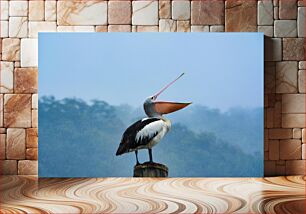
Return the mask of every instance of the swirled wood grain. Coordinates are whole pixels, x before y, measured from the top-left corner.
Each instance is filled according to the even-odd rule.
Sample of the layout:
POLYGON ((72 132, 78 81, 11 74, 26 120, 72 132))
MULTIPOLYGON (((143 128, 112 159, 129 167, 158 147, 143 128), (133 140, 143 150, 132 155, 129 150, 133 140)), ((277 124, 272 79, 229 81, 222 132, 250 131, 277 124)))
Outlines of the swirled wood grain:
POLYGON ((155 213, 159 212, 166 213, 174 213, 178 212, 187 213, 267 213, 271 214, 276 213, 305 213, 305 177, 301 176, 280 177, 268 178, 167 178, 165 179, 157 178, 69 178, 39 179, 35 177, 27 176, 5 176, 0 178, 1 190, 1 212, 6 213, 108 213, 155 213))

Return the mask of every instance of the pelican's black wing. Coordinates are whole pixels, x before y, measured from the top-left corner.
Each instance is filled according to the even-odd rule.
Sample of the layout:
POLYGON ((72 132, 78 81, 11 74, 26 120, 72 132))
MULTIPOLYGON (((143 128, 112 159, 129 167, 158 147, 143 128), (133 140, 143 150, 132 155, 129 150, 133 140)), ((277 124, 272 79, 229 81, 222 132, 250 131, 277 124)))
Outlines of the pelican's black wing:
POLYGON ((142 138, 136 138, 137 133, 141 132, 145 127, 158 121, 162 120, 158 118, 145 118, 145 119, 137 121, 129 127, 127 128, 123 135, 118 149, 116 153, 116 155, 121 155, 121 154, 129 152, 129 151, 137 148, 138 146, 145 145, 151 141, 158 133, 158 132, 157 128, 156 130, 152 129, 150 133, 149 132, 145 132, 141 137, 142 138))

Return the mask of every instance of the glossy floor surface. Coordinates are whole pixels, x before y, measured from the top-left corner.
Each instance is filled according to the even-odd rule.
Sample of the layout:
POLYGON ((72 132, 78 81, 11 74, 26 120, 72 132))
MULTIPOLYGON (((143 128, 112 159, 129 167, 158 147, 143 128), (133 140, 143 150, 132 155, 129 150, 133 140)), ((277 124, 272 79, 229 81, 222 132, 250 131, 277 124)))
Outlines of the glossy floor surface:
POLYGON ((170 178, 164 179, 140 178, 65 178, 39 179, 35 177, 27 176, 4 176, 0 178, 1 192, 1 209, 2 213, 115 213, 155 213, 159 212, 166 213, 267 213, 279 213, 283 214, 287 213, 300 214, 305 213, 305 177, 299 176, 264 178, 170 178))

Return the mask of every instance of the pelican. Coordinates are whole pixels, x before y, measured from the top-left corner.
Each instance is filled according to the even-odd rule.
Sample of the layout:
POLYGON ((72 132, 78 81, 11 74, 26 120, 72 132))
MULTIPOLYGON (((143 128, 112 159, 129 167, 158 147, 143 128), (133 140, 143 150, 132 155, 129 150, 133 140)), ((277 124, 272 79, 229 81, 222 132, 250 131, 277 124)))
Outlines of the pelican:
POLYGON ((138 150, 144 149, 148 149, 150 162, 153 162, 152 151, 152 147, 159 143, 161 140, 171 128, 171 121, 164 117, 162 115, 174 112, 186 107, 192 103, 184 103, 161 101, 157 101, 158 96, 163 92, 170 86, 185 74, 183 73, 167 85, 154 95, 147 98, 143 105, 147 117, 140 120, 136 122, 130 126, 126 129, 123 135, 118 149, 116 153, 116 156, 131 152, 135 152, 136 158, 136 164, 139 165, 138 156, 138 150))

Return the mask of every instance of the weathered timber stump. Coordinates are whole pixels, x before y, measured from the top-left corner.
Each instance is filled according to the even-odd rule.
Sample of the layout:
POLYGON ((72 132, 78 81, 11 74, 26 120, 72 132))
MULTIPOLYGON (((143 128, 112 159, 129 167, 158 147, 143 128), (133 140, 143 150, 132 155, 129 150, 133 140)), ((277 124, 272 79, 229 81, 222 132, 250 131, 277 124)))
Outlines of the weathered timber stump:
POLYGON ((132 177, 168 177, 168 167, 162 164, 149 162, 147 162, 137 165, 134 166, 134 176, 132 177))

